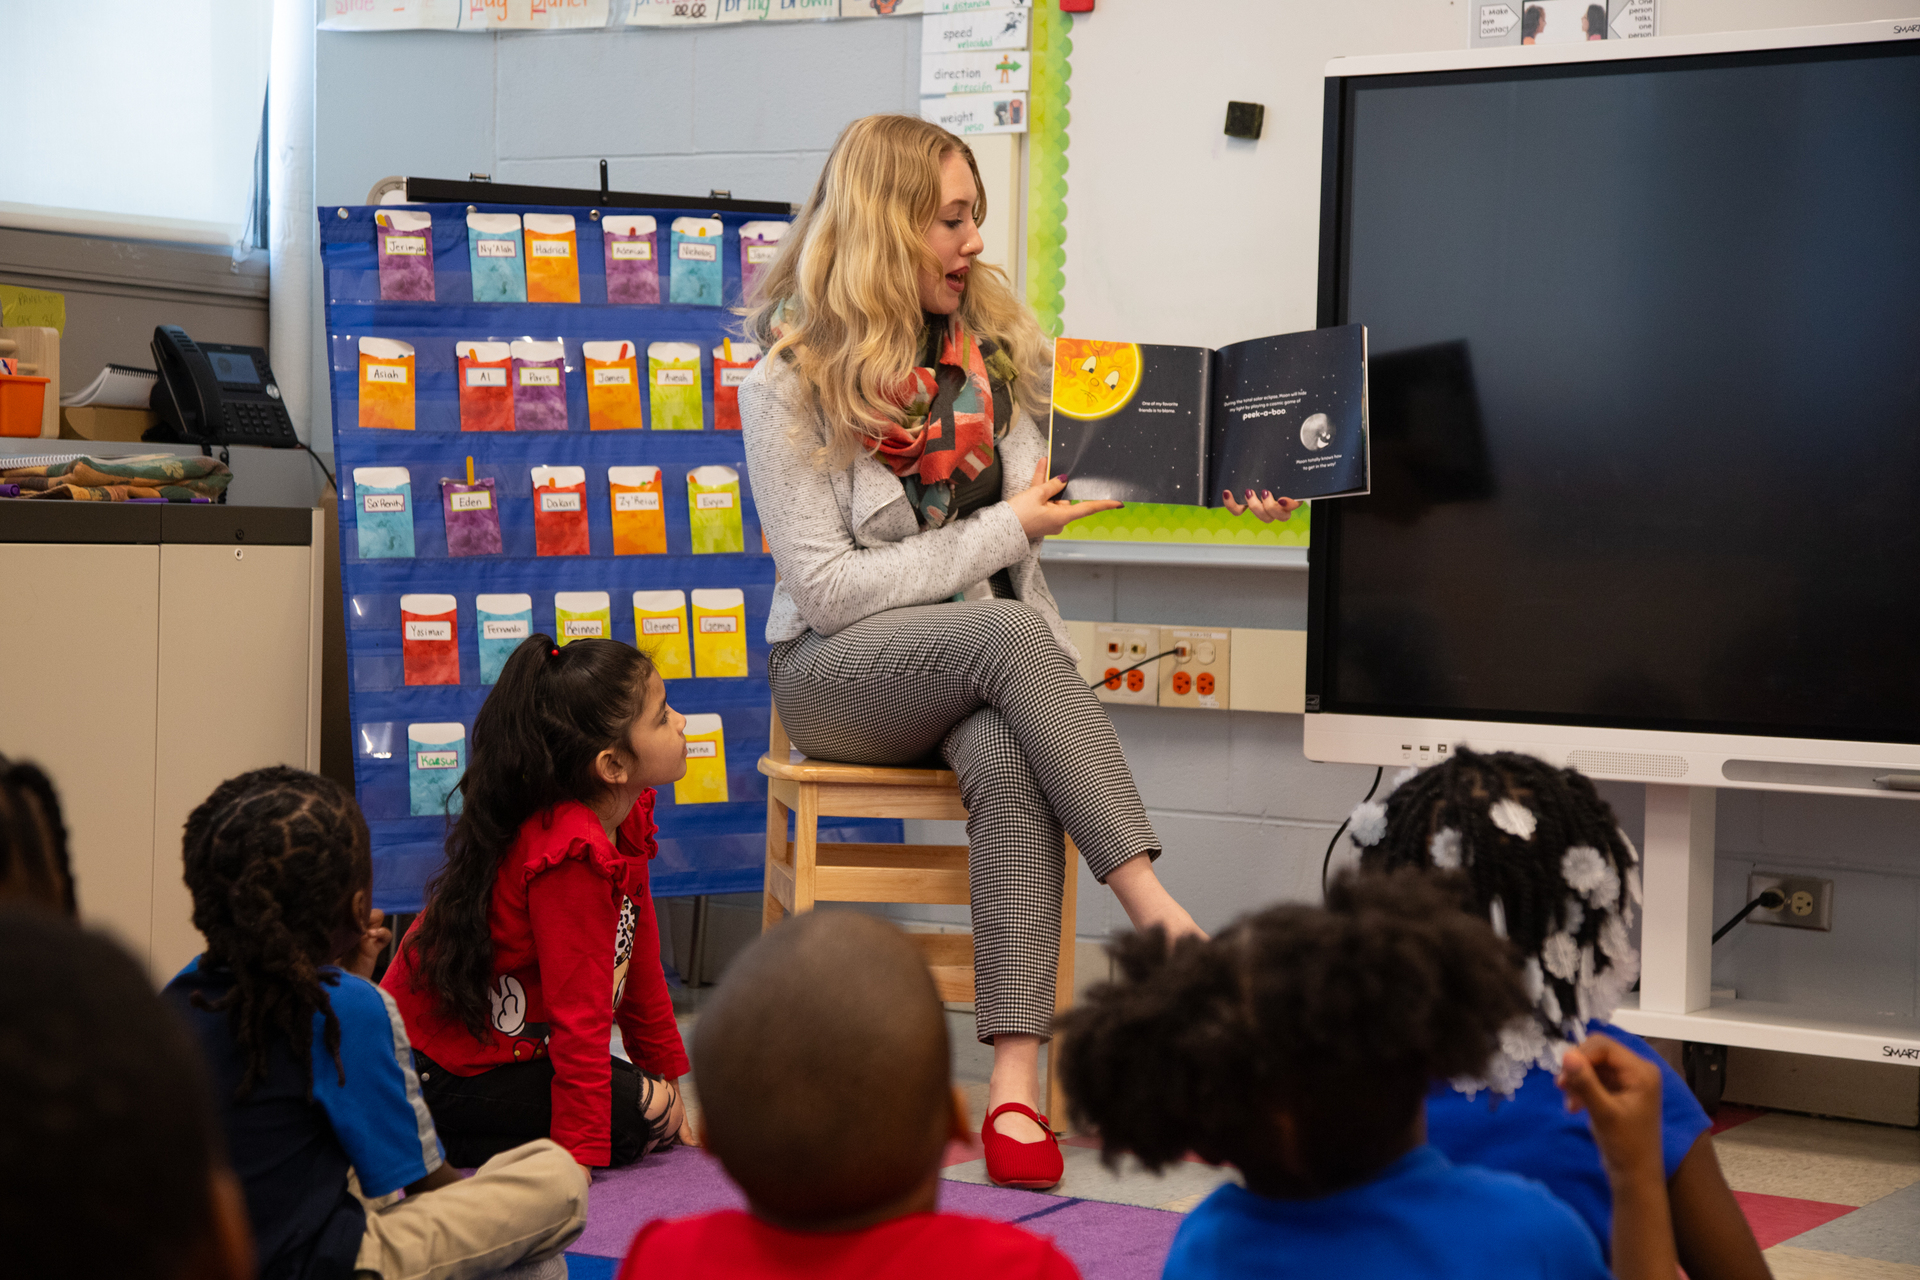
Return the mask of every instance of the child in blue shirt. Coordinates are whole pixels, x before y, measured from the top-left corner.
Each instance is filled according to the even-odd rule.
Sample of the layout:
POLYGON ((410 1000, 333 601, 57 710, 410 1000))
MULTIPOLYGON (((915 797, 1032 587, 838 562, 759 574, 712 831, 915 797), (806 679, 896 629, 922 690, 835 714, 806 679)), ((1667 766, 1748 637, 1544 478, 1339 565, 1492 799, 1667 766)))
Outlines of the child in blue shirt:
MULTIPOLYGON (((1112 944, 1120 979, 1094 989, 1061 1023, 1063 1080, 1075 1120, 1098 1130, 1107 1160, 1129 1151, 1154 1170, 1188 1152, 1240 1170, 1246 1185, 1225 1184, 1187 1216, 1169 1252, 1164 1278, 1330 1276, 1428 1280, 1496 1276, 1511 1280, 1599 1280, 1609 1274, 1596 1242, 1573 1211, 1537 1183, 1509 1174, 1456 1165, 1425 1141, 1423 1099, 1431 1080, 1479 1073, 1497 1048, 1501 1029, 1527 1009, 1526 993, 1502 943, 1440 886, 1412 874, 1339 878, 1324 907, 1278 906, 1242 919, 1213 940, 1134 936, 1112 944)), ((1618 1201, 1615 1248, 1620 1277, 1672 1280, 1675 1265, 1658 1160, 1659 1073, 1597 1036, 1586 1051, 1568 1054, 1568 1096, 1589 1110, 1608 1150, 1618 1201)))
POLYGON ((1669 1191, 1678 1256, 1692 1280, 1766 1280, 1769 1272, 1753 1234, 1718 1167, 1706 1115, 1684 1082, 1644 1041, 1606 1021, 1639 974, 1639 958, 1630 933, 1642 891, 1637 853, 1588 778, 1521 753, 1480 754, 1460 747, 1444 764, 1402 775, 1384 802, 1365 803, 1350 822, 1366 870, 1420 869, 1465 875, 1472 908, 1513 944, 1532 1007, 1527 1017, 1506 1028, 1486 1073, 1435 1085, 1426 1104, 1429 1141, 1456 1162, 1504 1170, 1539 1180, 1579 1213, 1604 1247, 1609 1238, 1613 1196, 1586 1118, 1568 1114, 1552 1081, 1559 1051, 1598 1031, 1662 1071, 1662 1169, 1669 1191))
POLYGON ((326 778, 283 767, 259 770, 225 782, 187 820, 184 842, 185 875, 206 947, 164 990, 196 1034, 212 1075, 229 1157, 244 1190, 263 1280, 318 1280, 370 1272, 388 1279, 565 1274, 559 1253, 585 1227, 586 1177, 563 1148, 544 1140, 500 1154, 466 1180, 447 1164, 415 1075, 403 1022, 389 997, 367 979, 389 934, 369 907, 371 872, 367 826, 350 796, 326 778))

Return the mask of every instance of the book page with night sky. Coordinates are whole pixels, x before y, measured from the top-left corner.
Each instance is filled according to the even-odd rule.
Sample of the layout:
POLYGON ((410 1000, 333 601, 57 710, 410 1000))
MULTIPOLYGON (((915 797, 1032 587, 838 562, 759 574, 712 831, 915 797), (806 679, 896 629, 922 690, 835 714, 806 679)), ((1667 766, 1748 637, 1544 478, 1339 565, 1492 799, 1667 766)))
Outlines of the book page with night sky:
POLYGON ((1301 500, 1365 494, 1370 488, 1365 327, 1358 323, 1252 340, 1220 348, 1214 355, 1209 440, 1211 465, 1206 503, 1220 507, 1223 488, 1242 500, 1248 489, 1301 500))
POLYGON ((1069 477, 1063 496, 1070 500, 1116 499, 1127 502, 1203 505, 1207 471, 1207 419, 1209 368, 1213 352, 1200 348, 1061 338, 1055 343, 1050 434, 1050 474, 1069 477))

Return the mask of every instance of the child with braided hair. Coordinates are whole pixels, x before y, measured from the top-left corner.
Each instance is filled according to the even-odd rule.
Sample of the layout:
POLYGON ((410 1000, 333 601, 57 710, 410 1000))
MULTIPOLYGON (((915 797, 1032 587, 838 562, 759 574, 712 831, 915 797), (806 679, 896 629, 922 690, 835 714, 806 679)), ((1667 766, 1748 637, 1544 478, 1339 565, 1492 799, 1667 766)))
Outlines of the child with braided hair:
POLYGON ((613 639, 580 639, 563 646, 538 633, 514 649, 475 720, 461 812, 447 839, 447 862, 428 884, 428 901, 382 981, 407 1020, 428 1105, 456 1163, 476 1162, 537 1137, 552 1136, 584 1167, 621 1166, 690 1135, 676 1081, 688 1068, 661 962, 647 866, 656 851, 652 789, 679 779, 686 771, 685 719, 668 704, 663 680, 643 652, 613 639), (628 1058, 613 1057, 609 1044, 617 1024, 628 1058))
POLYGON ((1566 1113, 1551 1078, 1566 1047, 1599 1032, 1658 1068, 1662 1075, 1662 1158, 1679 1258, 1693 1280, 1762 1280, 1770 1274, 1748 1224, 1717 1165, 1707 1116, 1677 1073, 1644 1041, 1607 1021, 1640 972, 1631 932, 1642 889, 1637 853, 1588 777, 1527 755, 1456 750, 1445 763, 1401 775, 1387 797, 1356 808, 1350 826, 1365 871, 1421 870, 1466 880, 1471 907, 1513 945, 1531 1008, 1501 1030, 1500 1049, 1485 1069, 1433 1087, 1426 1110, 1432 1143, 1456 1162, 1506 1170, 1539 1180, 1578 1212, 1603 1244, 1609 1239, 1612 1192, 1592 1135, 1583 1119, 1566 1113))
POLYGON ((47 775, 32 762, 11 760, 0 754, 0 899, 33 900, 71 918, 78 915, 67 835, 58 798, 47 775))
POLYGON ((499 1155, 465 1180, 446 1162, 418 1085, 399 1012, 369 977, 389 934, 370 904, 371 867, 367 826, 353 800, 333 781, 289 767, 252 771, 224 783, 188 817, 183 838, 185 877, 206 947, 163 992, 195 1032, 212 1074, 229 1156, 243 1188, 264 1280, 372 1273, 386 1279, 565 1275, 561 1250, 584 1229, 588 1182, 562 1148, 545 1141, 499 1155))
MULTIPOLYGON (((1246 1185, 1224 1184, 1188 1215, 1170 1249, 1163 1280, 1297 1276, 1599 1280, 1608 1274, 1598 1245, 1574 1212, 1539 1184, 1513 1175, 1455 1164, 1426 1141, 1422 1102, 1431 1080, 1483 1073, 1503 1028, 1528 1008, 1528 997, 1505 944, 1458 907, 1460 897, 1415 872, 1394 876, 1341 876, 1329 889, 1326 908, 1284 904, 1241 919, 1212 940, 1185 937, 1170 947, 1161 933, 1119 938, 1111 948, 1120 977, 1093 990, 1060 1020, 1063 1080, 1075 1121, 1096 1128, 1107 1160, 1127 1151, 1155 1170, 1191 1151, 1207 1162, 1237 1167, 1246 1185)), ((1591 1112, 1620 1206, 1614 1225, 1615 1274, 1635 1280, 1672 1280, 1676 1270, 1657 1146, 1660 1074, 1645 1062, 1596 1035, 1568 1056, 1563 1081, 1568 1102, 1591 1112)))

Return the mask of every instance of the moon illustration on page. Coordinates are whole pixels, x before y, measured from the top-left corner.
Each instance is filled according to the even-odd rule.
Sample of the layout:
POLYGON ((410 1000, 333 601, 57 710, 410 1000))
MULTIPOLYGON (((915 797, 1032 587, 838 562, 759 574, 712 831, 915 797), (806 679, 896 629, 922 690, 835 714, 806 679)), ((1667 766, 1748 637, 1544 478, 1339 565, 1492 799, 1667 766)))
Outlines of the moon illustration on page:
POLYGON ((1310 416, 1304 421, 1300 430, 1301 444, 1309 450, 1318 450, 1326 448, 1333 440, 1333 429, 1328 415, 1324 413, 1317 413, 1310 416))

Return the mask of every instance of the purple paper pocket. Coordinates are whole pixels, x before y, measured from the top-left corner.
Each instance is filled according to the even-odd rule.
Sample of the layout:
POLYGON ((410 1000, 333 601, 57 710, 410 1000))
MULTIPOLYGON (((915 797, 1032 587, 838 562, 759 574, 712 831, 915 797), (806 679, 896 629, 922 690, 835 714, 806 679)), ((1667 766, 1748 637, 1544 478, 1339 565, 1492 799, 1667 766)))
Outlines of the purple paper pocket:
POLYGON ((602 220, 608 302, 612 304, 656 304, 660 301, 656 225, 654 217, 642 216, 610 216, 602 220))
POLYGON ((374 214, 381 301, 431 301, 435 300, 431 216, 423 212, 381 209, 374 214))
POLYGON ((539 341, 521 340, 511 344, 513 372, 514 419, 516 431, 566 431, 568 427, 563 340, 539 341))
POLYGON ((441 484, 448 556, 467 556, 500 554, 503 550, 495 493, 495 482, 491 477, 468 481, 442 478, 441 484))

